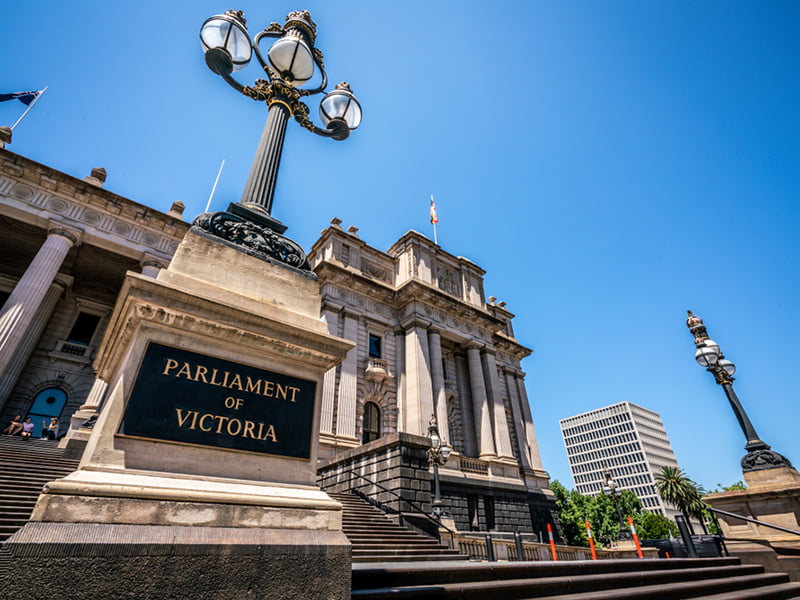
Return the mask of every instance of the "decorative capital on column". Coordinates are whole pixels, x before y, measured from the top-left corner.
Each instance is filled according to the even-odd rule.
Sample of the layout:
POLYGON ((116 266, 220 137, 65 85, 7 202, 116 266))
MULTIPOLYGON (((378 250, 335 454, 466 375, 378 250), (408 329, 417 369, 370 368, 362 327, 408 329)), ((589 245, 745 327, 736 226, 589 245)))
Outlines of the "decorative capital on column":
POLYGON ((476 340, 472 339, 463 344, 463 347, 467 350, 481 350, 485 348, 485 344, 476 340))
POLYGON ((51 221, 48 227, 48 235, 58 235, 66 238, 74 245, 80 244, 82 240, 83 231, 79 229, 67 226, 57 222, 51 221))
POLYGON ((423 319, 416 315, 412 315, 401 322, 401 326, 406 331, 413 328, 420 328, 427 329, 431 326, 431 322, 427 320, 423 319))
POLYGON ((140 261, 140 265, 143 269, 147 267, 151 267, 159 269, 165 268, 164 262, 156 257, 148 254, 145 254, 140 261))

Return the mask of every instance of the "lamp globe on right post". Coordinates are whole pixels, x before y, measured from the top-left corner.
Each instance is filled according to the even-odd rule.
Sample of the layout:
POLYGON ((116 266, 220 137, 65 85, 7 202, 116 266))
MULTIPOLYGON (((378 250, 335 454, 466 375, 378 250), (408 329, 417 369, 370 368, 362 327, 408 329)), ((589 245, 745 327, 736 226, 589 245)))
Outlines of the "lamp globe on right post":
POLYGON ((707 331, 702 319, 695 315, 691 311, 687 311, 688 315, 686 324, 693 336, 696 348, 695 357, 698 364, 714 375, 716 383, 723 388, 735 415, 745 436, 747 453, 741 460, 741 466, 744 474, 765 470, 779 468, 791 468, 791 463, 787 458, 772 450, 770 446, 760 439, 746 412, 739 400, 733 388, 735 365, 725 358, 718 344, 709 338, 707 331))

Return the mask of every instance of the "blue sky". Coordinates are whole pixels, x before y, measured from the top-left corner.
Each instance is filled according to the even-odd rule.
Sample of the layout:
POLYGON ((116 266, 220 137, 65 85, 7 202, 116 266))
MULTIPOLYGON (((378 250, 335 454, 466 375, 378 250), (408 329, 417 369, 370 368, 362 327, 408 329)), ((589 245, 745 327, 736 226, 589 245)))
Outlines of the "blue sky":
MULTIPOLYGON (((331 83, 348 80, 365 111, 362 126, 345 143, 319 138, 290 122, 273 213, 289 227, 288 234, 307 249, 334 216, 358 228, 362 239, 383 250, 410 228, 433 236, 427 216, 428 196, 435 193, 439 213, 438 240, 447 251, 469 258, 487 270, 485 289, 514 311, 516 337, 535 352, 523 363, 545 469, 568 486, 571 480, 558 425, 560 418, 626 400, 660 412, 679 462, 689 475, 708 488, 740 480, 744 440, 722 390, 693 360, 694 345, 684 323, 687 308, 704 318, 710 333, 738 368, 736 388, 760 436, 799 464, 796 340, 800 331, 798 274, 800 94, 800 4, 795 2, 679 1, 597 1, 425 2, 308 1, 299 4, 282 1, 242 4, 252 34, 299 8, 312 11, 331 83)), ((163 211, 181 199, 189 219, 203 211, 221 161, 227 160, 212 208, 221 209, 240 196, 266 114, 264 105, 239 96, 205 67, 197 33, 205 18, 233 7, 204 0, 164 3, 145 0, 135 2, 17 3, 5 7, 0 92, 50 88, 16 131, 11 150, 81 178, 100 165, 108 169, 107 189, 163 211)), ((11 125, 25 108, 18 102, 0 103, 0 123, 11 125)), ((249 83, 260 74, 250 68, 240 74, 249 83)))

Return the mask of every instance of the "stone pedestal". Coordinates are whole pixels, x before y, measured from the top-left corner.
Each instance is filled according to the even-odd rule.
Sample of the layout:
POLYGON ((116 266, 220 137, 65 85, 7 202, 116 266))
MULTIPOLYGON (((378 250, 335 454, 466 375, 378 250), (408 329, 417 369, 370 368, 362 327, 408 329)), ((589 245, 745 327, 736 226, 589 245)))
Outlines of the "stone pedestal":
POLYGON ((6 572, 25 576, 6 577, 2 584, 7 597, 138 598, 262 598, 349 599, 351 546, 341 530, 341 507, 314 483, 323 374, 342 360, 351 344, 329 335, 321 320, 318 284, 312 274, 249 256, 192 229, 181 245, 168 269, 161 270, 156 280, 129 272, 95 365, 100 378, 109 383, 107 399, 76 472, 46 485, 29 523, 4 545, 6 572))
MULTIPOLYGON (((790 466, 744 473, 747 489, 711 494, 704 499, 714 508, 800 532, 800 473, 790 466)), ((718 515, 727 548, 732 555, 739 556, 744 562, 763 564, 769 571, 788 572, 793 580, 800 581, 800 536, 723 515, 718 515)))

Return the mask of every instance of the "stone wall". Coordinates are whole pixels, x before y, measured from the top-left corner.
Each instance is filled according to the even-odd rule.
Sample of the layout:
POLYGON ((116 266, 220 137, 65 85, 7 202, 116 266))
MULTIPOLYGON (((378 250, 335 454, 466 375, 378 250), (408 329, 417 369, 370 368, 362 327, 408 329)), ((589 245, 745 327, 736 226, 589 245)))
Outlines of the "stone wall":
POLYGON ((320 462, 318 469, 318 483, 325 490, 331 492, 361 492, 371 499, 387 506, 393 511, 404 512, 417 512, 421 509, 426 512, 431 513, 432 487, 432 473, 428 471, 427 450, 430 444, 427 438, 404 433, 395 433, 339 454, 333 458, 320 462), (391 492, 374 485, 370 481, 379 484, 391 492))
MULTIPOLYGON (((428 513, 432 512, 433 478, 427 460, 428 438, 404 433, 395 433, 342 453, 333 458, 320 462, 317 473, 319 485, 328 492, 358 492, 394 511, 414 514, 422 510, 428 513), (397 496, 365 480, 364 477, 394 492, 397 496)), ((547 541, 546 527, 549 522, 558 531, 554 502, 541 493, 531 492, 522 485, 503 484, 484 479, 457 478, 446 474, 441 474, 441 494, 445 506, 450 512, 459 531, 496 531, 529 533, 547 541), (471 523, 470 503, 477 508, 477 523, 471 523)))

